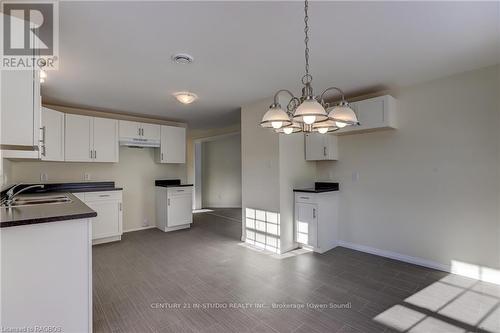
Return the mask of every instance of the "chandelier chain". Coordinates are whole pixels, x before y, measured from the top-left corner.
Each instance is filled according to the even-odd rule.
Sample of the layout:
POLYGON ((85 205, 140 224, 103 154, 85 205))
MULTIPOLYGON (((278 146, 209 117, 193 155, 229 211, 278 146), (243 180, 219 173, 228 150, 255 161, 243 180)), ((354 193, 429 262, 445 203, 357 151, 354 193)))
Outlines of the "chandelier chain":
POLYGON ((306 84, 311 82, 312 81, 312 77, 309 72, 309 44, 308 46, 309 40, 309 23, 308 25, 309 18, 308 11, 309 7, 308 0, 305 0, 304 7, 304 21, 305 25, 304 32, 305 36, 304 40, 305 46, 305 74, 302 79, 303 84, 306 84))

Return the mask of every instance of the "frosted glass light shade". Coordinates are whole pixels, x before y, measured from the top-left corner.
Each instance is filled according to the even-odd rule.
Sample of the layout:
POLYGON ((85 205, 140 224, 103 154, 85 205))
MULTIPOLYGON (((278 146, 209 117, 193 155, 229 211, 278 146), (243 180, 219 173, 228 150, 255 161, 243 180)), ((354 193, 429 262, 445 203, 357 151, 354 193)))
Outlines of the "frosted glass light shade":
POLYGON ((297 108, 294 114, 293 119, 298 122, 303 122, 307 124, 311 124, 317 122, 326 120, 328 117, 326 112, 322 105, 315 100, 314 98, 310 98, 303 101, 297 108))
POLYGON ((316 123, 312 125, 312 130, 316 132, 318 132, 322 134, 329 132, 332 132, 338 130, 339 128, 334 121, 328 119, 324 121, 316 123))
POLYGON ((291 124, 288 114, 278 105, 273 105, 264 115, 260 124, 262 127, 269 128, 273 128, 278 129, 282 127, 287 126, 291 124))
POLYGON ((275 130, 277 133, 288 134, 300 132, 302 131, 302 127, 301 124, 294 121, 293 121, 291 125, 281 127, 281 128, 275 130))
POLYGON ((328 116, 331 120, 348 125, 354 125, 358 123, 358 120, 356 115, 353 109, 347 104, 343 104, 336 106, 329 112, 328 116))

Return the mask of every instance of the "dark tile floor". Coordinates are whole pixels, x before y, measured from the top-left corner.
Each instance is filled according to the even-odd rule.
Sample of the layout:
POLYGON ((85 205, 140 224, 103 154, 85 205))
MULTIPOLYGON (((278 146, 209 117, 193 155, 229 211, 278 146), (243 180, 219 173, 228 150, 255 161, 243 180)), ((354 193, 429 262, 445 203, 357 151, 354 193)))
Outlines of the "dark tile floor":
POLYGON ((322 255, 311 253, 299 254, 284 258, 256 251, 241 244, 241 209, 194 214, 193 227, 189 230, 166 233, 153 229, 125 234, 121 242, 100 245, 93 248, 94 332, 371 332, 494 332, 500 329, 500 289, 496 286, 458 277, 441 272, 343 248, 336 248, 322 255))

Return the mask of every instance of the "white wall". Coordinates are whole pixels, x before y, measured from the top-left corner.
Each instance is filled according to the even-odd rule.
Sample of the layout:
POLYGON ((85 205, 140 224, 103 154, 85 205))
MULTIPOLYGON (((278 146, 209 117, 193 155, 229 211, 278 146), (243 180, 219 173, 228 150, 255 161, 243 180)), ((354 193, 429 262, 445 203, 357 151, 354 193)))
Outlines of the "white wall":
POLYGON ((337 180, 341 183, 340 208, 340 238, 344 241, 424 259, 448 266, 453 260, 493 267, 500 267, 499 209, 499 145, 500 141, 499 66, 470 72, 402 89, 397 96, 399 103, 398 116, 399 130, 339 137, 339 162, 317 162, 318 179, 337 180), (353 173, 359 173, 359 180, 354 182, 353 173))
POLYGON ((154 154, 154 149, 150 148, 143 149, 120 147, 119 163, 82 163, 60 162, 10 162, 10 182, 40 182, 40 173, 47 173, 49 182, 83 181, 83 173, 90 173, 92 181, 115 181, 117 186, 123 187, 123 230, 128 230, 142 227, 146 224, 155 225, 155 201, 154 180, 159 179, 180 178, 184 183, 186 179, 186 169, 185 164, 161 164, 155 163, 154 154))
POLYGON ((203 207, 241 207, 241 134, 237 134, 228 136, 202 143, 202 197, 203 207))

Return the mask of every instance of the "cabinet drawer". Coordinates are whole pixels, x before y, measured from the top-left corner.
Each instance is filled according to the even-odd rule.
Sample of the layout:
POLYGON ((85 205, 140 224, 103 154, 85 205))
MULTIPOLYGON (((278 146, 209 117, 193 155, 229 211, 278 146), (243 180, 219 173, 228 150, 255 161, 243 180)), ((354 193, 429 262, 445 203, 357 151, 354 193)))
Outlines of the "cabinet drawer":
POLYGON ((167 195, 169 196, 182 195, 191 194, 192 192, 192 188, 191 186, 188 186, 184 187, 171 187, 167 188, 167 195))
POLYGON ((296 193, 295 196, 295 200, 296 202, 309 203, 316 203, 316 198, 314 194, 315 193, 296 193))
POLYGON ((95 201, 102 201, 107 200, 122 201, 122 192, 120 191, 101 191, 99 192, 86 192, 85 195, 85 200, 86 202, 95 201))

